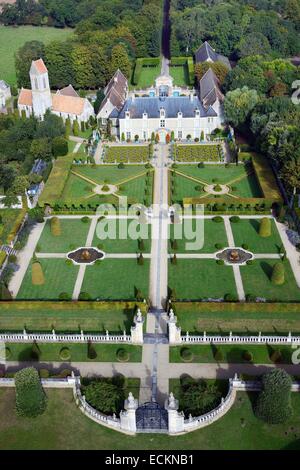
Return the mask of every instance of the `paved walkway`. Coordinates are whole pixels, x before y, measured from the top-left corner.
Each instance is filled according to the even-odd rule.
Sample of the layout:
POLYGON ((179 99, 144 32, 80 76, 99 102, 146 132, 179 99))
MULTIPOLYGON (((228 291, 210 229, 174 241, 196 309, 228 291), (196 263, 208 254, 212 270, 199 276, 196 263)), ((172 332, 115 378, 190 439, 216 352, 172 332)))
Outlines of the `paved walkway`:
POLYGON ((99 141, 99 142, 96 149, 94 156, 95 163, 98 165, 102 163, 102 154, 103 146, 102 141, 99 141))
POLYGON ((296 248, 291 242, 288 237, 287 232, 287 228, 284 224, 280 223, 275 220, 275 223, 281 237, 284 247, 286 251, 287 257, 289 259, 294 276, 298 286, 300 289, 300 255, 296 248))
POLYGON ((9 289, 11 293, 13 298, 16 298, 18 294, 20 288, 24 277, 31 261, 33 254, 34 253, 39 239, 44 228, 46 222, 44 221, 43 223, 39 223, 34 227, 29 236, 28 241, 25 247, 19 253, 18 259, 19 267, 18 271, 16 271, 11 280, 9 284, 9 289))

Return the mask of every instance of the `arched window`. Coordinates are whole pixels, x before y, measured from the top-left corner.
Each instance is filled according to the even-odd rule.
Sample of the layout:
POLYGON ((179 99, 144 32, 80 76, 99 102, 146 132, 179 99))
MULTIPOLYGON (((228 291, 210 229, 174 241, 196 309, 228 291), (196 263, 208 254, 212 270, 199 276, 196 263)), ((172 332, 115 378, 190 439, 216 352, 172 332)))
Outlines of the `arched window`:
POLYGON ((38 89, 38 81, 36 77, 35 80, 35 89, 38 89))

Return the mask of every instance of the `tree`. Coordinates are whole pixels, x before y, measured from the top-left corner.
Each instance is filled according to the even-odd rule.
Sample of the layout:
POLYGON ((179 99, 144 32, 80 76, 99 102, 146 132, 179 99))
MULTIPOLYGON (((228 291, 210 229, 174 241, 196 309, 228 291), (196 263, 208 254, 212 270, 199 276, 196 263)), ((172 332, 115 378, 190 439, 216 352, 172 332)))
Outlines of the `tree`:
POLYGON ((131 64, 126 49, 123 45, 119 44, 115 46, 114 46, 112 50, 111 57, 111 73, 114 74, 119 68, 129 81, 131 77, 131 64))
POLYGON ((220 402, 221 394, 215 384, 210 384, 202 380, 198 381, 191 380, 186 383, 185 382, 181 383, 182 390, 180 399, 180 403, 186 415, 192 414, 193 416, 197 416, 201 415, 210 411, 217 406, 220 402))
POLYGON ((271 50, 270 44, 266 36, 261 33, 256 32, 252 33, 243 36, 237 47, 237 52, 240 57, 244 57, 248 56, 270 54, 271 50))
POLYGON ((15 195, 20 195, 22 196, 25 192, 29 185, 28 177, 20 175, 16 177, 12 186, 10 189, 10 194, 15 195))
POLYGON ((37 370, 33 368, 27 368, 16 372, 15 377, 16 405, 16 411, 19 416, 34 418, 41 414, 46 410, 47 404, 47 399, 42 387, 37 370))
POLYGON ((258 418, 270 424, 278 424, 287 422, 292 417, 291 394, 291 385, 292 383, 291 378, 283 369, 274 369, 262 376, 262 390, 259 394, 255 407, 255 413, 258 418))
POLYGON ((45 47, 43 43, 39 41, 29 41, 24 44, 17 52, 15 58, 15 63, 17 78, 17 82, 19 87, 30 88, 31 86, 30 82, 29 71, 31 66, 31 62, 40 58, 45 58, 45 47))
POLYGON ((39 159, 45 160, 46 161, 50 161, 52 157, 52 152, 51 143, 47 137, 43 137, 45 138, 41 138, 32 140, 30 147, 30 152, 34 160, 39 159))
POLYGON ((67 140, 63 137, 57 137, 53 139, 52 144, 52 149, 53 155, 54 157, 63 156, 67 155, 68 151, 68 144, 67 140))
POLYGON ((281 174, 282 178, 289 188, 298 190, 300 189, 300 159, 294 160, 294 159, 285 163, 281 171, 281 174))
POLYGON ((233 91, 227 93, 224 102, 224 110, 227 121, 236 127, 245 123, 251 112, 255 107, 259 100, 258 94, 256 90, 249 90, 248 87, 244 87, 241 89, 239 88, 233 91))
POLYGON ((73 125, 73 135, 75 136, 79 136, 79 124, 77 120, 74 120, 73 125))
POLYGON ((272 226, 271 221, 269 218, 265 217, 260 220, 259 233, 259 235, 264 238, 270 237, 272 233, 272 226))
POLYGON ((282 262, 277 262, 273 267, 271 278, 271 282, 276 285, 279 286, 279 285, 283 285, 285 281, 285 270, 284 263, 282 262))
POLYGON ((68 117, 65 122, 65 135, 66 139, 68 139, 71 133, 72 128, 71 125, 71 121, 69 117, 68 117))
POLYGON ((221 84, 221 86, 224 82, 226 77, 229 72, 229 71, 228 67, 221 62, 216 61, 218 62, 210 63, 212 62, 207 62, 199 63, 195 65, 195 74, 198 81, 202 78, 207 71, 211 68, 219 80, 221 84))
POLYGON ((84 387, 84 392, 86 399, 88 403, 99 411, 105 414, 112 415, 113 413, 117 413, 122 409, 123 405, 124 397, 124 393, 122 389, 115 385, 109 380, 105 379, 95 379, 88 385, 84 387))

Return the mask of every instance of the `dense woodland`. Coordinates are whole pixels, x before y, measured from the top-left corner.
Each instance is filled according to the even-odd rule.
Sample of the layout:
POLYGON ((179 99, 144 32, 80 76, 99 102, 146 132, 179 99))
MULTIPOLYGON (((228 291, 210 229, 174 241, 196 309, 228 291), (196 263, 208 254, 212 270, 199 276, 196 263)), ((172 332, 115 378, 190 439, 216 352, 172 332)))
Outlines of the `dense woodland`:
POLYGON ((99 88, 106 84, 111 75, 118 67, 130 78, 136 57, 153 56, 158 56, 160 51, 162 16, 162 0, 138 0, 133 2, 128 0, 66 0, 62 2, 57 0, 41 0, 38 4, 32 0, 17 0, 16 5, 7 5, 0 16, 0 21, 8 25, 19 24, 49 25, 59 27, 74 27, 74 36, 64 42, 54 42, 46 46, 42 43, 38 42, 27 43, 19 52, 16 61, 19 86, 29 86, 28 72, 31 60, 42 57, 48 67, 52 88, 59 88, 71 83, 77 88, 99 88))

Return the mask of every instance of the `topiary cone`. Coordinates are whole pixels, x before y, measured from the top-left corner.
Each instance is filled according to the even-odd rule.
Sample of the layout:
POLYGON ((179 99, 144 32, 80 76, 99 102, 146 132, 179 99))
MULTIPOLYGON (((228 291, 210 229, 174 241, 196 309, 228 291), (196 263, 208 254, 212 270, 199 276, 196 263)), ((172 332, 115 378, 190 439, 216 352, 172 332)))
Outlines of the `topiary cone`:
POLYGON ((274 265, 271 278, 272 283, 276 285, 283 285, 285 281, 285 271, 284 264, 281 262, 279 262, 274 265))
POLYGON ((265 217, 266 218, 262 218, 260 222, 259 233, 260 236, 265 238, 270 237, 272 232, 271 227, 271 221, 270 219, 265 217))
POLYGON ((34 262, 32 265, 32 284, 38 286, 43 285, 45 284, 45 280, 44 275, 41 264, 38 262, 34 262))

